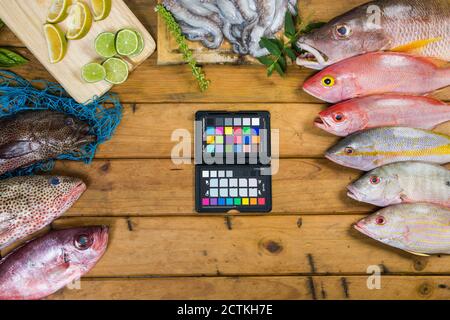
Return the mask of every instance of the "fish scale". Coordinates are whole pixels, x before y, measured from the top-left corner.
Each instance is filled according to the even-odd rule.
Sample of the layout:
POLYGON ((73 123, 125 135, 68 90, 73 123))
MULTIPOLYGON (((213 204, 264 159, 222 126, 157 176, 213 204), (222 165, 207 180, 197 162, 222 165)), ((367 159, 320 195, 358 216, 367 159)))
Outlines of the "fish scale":
POLYGON ((439 206, 428 204, 401 204, 385 208, 361 220, 354 226, 356 230, 376 240, 388 245, 419 255, 442 254, 450 254, 450 210, 439 206))
POLYGON ((30 177, 16 177, 0 181, 0 249, 4 248, 16 241, 24 238, 43 228, 48 225, 54 220, 66 212, 81 195, 86 190, 86 186, 80 179, 68 177, 46 176, 32 176, 30 177))

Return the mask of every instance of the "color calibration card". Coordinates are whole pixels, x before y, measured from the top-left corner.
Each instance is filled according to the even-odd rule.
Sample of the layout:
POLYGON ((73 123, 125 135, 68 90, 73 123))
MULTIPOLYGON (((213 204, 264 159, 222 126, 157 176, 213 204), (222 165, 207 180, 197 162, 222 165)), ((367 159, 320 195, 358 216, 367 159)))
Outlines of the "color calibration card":
POLYGON ((196 164, 206 163, 227 164, 258 164, 262 162, 266 164, 270 164, 270 114, 267 112, 243 113, 220 113, 198 112, 196 116, 196 164))
POLYGON ((271 184, 272 180, 270 162, 270 114, 266 112, 213 112, 201 111, 196 114, 195 162, 196 166, 196 211, 201 212, 227 212, 231 210, 236 210, 240 212, 270 212, 272 208, 272 198, 271 184))

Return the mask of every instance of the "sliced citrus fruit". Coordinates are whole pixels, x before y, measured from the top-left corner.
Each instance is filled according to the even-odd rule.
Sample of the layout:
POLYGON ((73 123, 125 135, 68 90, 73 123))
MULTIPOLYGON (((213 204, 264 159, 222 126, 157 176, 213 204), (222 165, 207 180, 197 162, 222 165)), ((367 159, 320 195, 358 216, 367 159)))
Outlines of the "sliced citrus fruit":
POLYGON ((104 69, 105 67, 106 75, 105 80, 113 84, 120 84, 126 81, 128 77, 129 71, 128 66, 126 62, 119 58, 108 58, 103 64, 104 69))
POLYGON ((55 63, 62 61, 67 51, 67 41, 64 34, 60 28, 56 25, 50 24, 46 24, 44 27, 44 32, 48 47, 50 62, 55 63))
POLYGON ((89 63, 82 68, 82 77, 86 82, 93 83, 101 81, 105 79, 106 75, 106 71, 104 67, 98 63, 89 63))
POLYGON ((72 4, 72 0, 52 0, 49 10, 47 18, 47 22, 52 23, 58 23, 64 20, 68 15, 68 9, 72 4))
POLYGON ((124 56, 128 56, 133 54, 138 49, 139 45, 139 39, 135 31, 128 29, 124 29, 119 31, 116 35, 116 49, 119 54, 124 56))
POLYGON ((68 40, 77 40, 82 38, 87 35, 92 25, 92 15, 90 10, 87 4, 80 1, 71 6, 69 11, 68 24, 68 30, 66 35, 68 40))
POLYGON ((105 19, 109 16, 111 9, 112 5, 112 1, 110 0, 91 0, 93 10, 94 18, 95 21, 100 21, 105 19))
POLYGON ((135 31, 135 32, 138 37, 138 46, 137 50, 133 53, 131 54, 132 58, 134 56, 136 56, 143 52, 144 46, 144 40, 141 33, 139 31, 135 31))
POLYGON ((98 35, 95 41, 95 49, 98 54, 103 57, 108 58, 115 56, 117 53, 115 46, 115 34, 110 32, 105 32, 98 35))

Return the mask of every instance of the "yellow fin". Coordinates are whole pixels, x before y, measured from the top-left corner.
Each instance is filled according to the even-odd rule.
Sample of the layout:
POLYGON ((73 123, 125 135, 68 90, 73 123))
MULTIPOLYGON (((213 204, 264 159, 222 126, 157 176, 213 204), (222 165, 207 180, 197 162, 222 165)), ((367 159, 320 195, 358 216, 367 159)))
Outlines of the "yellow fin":
POLYGON ((440 37, 435 38, 418 40, 417 40, 404 45, 401 45, 390 50, 390 51, 397 52, 407 52, 422 48, 432 43, 434 43, 442 40, 444 38, 440 37))
POLYGON ((411 251, 405 250, 405 251, 414 255, 425 257, 429 257, 431 255, 420 253, 419 253, 411 251))

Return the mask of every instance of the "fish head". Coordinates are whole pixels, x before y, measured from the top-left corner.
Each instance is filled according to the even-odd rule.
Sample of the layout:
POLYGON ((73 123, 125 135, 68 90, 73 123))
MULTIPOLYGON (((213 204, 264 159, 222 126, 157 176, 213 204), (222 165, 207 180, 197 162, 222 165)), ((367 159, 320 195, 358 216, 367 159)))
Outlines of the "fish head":
POLYGON ((351 101, 347 102, 341 103, 320 112, 314 123, 317 127, 337 136, 346 136, 357 131, 359 131, 365 128, 368 122, 367 113, 363 108, 358 108, 357 104, 351 101))
POLYGON ((321 100, 331 103, 337 103, 358 96, 360 85, 358 79, 358 70, 356 73, 351 71, 356 67, 354 61, 348 64, 344 63, 339 63, 329 67, 321 71, 307 80, 303 85, 303 90, 307 93, 321 100))
POLYGON ((46 141, 48 146, 52 149, 53 153, 57 154, 68 153, 77 151, 82 147, 97 140, 95 135, 92 134, 90 126, 84 122, 70 115, 54 112, 48 113, 42 124, 34 129, 34 134, 36 138, 42 141, 46 141))
MULTIPOLYGON (((321 27, 301 36, 298 40, 296 44, 304 53, 297 58, 297 64, 309 68, 319 70, 343 60, 354 56, 366 53, 385 49, 390 42, 389 38, 383 29, 381 23, 382 16, 381 11, 377 17, 377 12, 374 12, 369 5, 364 5, 334 19, 321 27)), ((372 6, 372 9, 376 7, 372 6)))
POLYGON ((350 135, 339 142, 325 153, 325 157, 338 164, 348 167, 366 171, 371 170, 377 166, 374 161, 376 160, 374 156, 375 151, 373 142, 370 135, 365 132, 361 132, 350 135))
POLYGON ((407 221, 403 215, 394 213, 397 206, 392 206, 381 210, 367 217, 362 219, 355 224, 354 223, 354 228, 365 235, 373 239, 397 248, 402 247, 408 234, 408 226, 407 221))
POLYGON ((40 212, 48 212, 54 214, 62 214, 70 208, 79 198, 87 188, 84 182, 80 179, 72 177, 56 176, 36 176, 34 177, 27 177, 26 184, 24 187, 26 187, 30 193, 35 194, 38 201, 32 201, 33 211, 40 212))
POLYGON ((398 177, 396 174, 390 174, 386 167, 380 167, 369 172, 356 181, 351 184, 347 187, 348 190, 347 195, 351 198, 358 201, 373 204, 381 207, 385 207, 394 204, 402 203, 401 202, 400 194, 402 189, 401 189, 398 177))
POLYGON ((90 227, 84 227, 62 230, 58 231, 59 236, 61 238, 65 261, 69 263, 74 268, 78 270, 81 275, 89 271, 95 265, 105 252, 108 244, 109 234, 109 228, 106 226, 92 226, 90 227))

